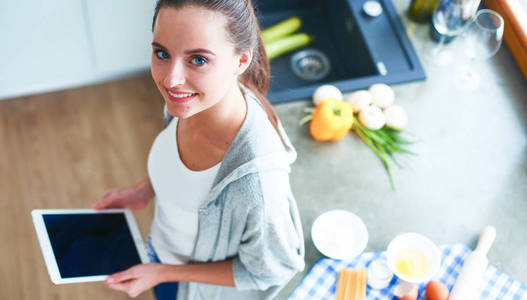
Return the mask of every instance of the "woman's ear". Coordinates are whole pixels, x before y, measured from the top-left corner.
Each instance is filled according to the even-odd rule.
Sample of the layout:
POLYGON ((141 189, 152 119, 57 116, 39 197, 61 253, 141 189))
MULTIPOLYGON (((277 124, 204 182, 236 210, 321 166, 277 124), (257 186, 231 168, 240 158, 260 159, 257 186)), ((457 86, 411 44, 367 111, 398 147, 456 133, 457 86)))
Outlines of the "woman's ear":
POLYGON ((238 65, 236 69, 236 75, 240 75, 244 73, 245 71, 249 66, 252 60, 252 50, 247 50, 249 51, 243 52, 237 57, 237 63, 238 65))

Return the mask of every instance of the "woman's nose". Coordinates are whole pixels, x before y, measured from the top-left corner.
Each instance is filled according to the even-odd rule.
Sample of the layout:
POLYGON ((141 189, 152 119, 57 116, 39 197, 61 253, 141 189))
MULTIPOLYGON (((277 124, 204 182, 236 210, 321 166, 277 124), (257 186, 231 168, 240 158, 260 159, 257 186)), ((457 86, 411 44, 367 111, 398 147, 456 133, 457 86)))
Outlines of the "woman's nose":
POLYGON ((185 79, 184 68, 183 64, 178 62, 174 62, 171 66, 167 75, 165 78, 164 83, 166 87, 171 88, 182 85, 185 83, 185 79))

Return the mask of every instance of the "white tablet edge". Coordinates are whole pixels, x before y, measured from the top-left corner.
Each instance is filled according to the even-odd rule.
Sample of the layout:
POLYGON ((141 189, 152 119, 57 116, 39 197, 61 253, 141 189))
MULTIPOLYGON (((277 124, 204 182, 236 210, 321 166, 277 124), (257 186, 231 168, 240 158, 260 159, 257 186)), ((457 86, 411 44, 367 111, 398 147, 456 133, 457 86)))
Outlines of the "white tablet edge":
POLYGON ((148 258, 146 252, 145 246, 143 242, 133 214, 129 209, 108 209, 99 211, 92 209, 36 209, 31 212, 40 247, 44 258, 47 269, 53 283, 56 284, 75 283, 84 282, 103 281, 109 276, 107 275, 88 276, 69 278, 62 278, 59 271, 52 249, 50 240, 46 230, 42 215, 45 214, 64 214, 87 213, 124 213, 125 217, 141 261, 143 263, 148 263, 148 258))

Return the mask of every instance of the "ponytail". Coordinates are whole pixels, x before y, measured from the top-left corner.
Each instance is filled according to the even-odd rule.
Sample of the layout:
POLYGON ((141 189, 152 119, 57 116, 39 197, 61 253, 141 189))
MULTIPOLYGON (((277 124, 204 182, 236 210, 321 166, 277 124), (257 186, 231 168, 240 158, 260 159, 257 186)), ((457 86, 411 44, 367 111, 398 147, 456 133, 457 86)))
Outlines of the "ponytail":
POLYGON ((270 79, 270 66, 261 36, 261 33, 255 13, 250 0, 246 0, 248 1, 255 28, 255 32, 257 40, 257 44, 254 48, 252 61, 249 67, 242 75, 240 79, 241 83, 248 87, 260 101, 263 107, 266 112, 271 123, 280 136, 280 133, 278 127, 278 118, 270 102, 265 96, 268 92, 270 79))

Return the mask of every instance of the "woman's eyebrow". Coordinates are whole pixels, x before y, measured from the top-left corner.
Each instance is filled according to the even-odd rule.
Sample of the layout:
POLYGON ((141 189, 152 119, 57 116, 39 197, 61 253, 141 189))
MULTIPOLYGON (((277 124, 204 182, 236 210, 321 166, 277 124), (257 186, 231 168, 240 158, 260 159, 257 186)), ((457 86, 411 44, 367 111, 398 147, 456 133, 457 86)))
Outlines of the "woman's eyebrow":
POLYGON ((203 53, 207 53, 215 56, 215 53, 207 49, 203 48, 199 48, 195 49, 185 50, 185 54, 192 54, 203 53))
MULTIPOLYGON (((184 53, 187 54, 208 53, 216 57, 215 53, 210 50, 203 48, 196 48, 198 49, 193 49, 185 50, 184 53)), ((166 51, 166 47, 157 42, 152 42, 151 45, 162 49, 166 51)))
POLYGON ((166 47, 163 46, 157 42, 152 42, 151 45, 153 46, 157 46, 155 47, 161 48, 166 50, 166 47))

